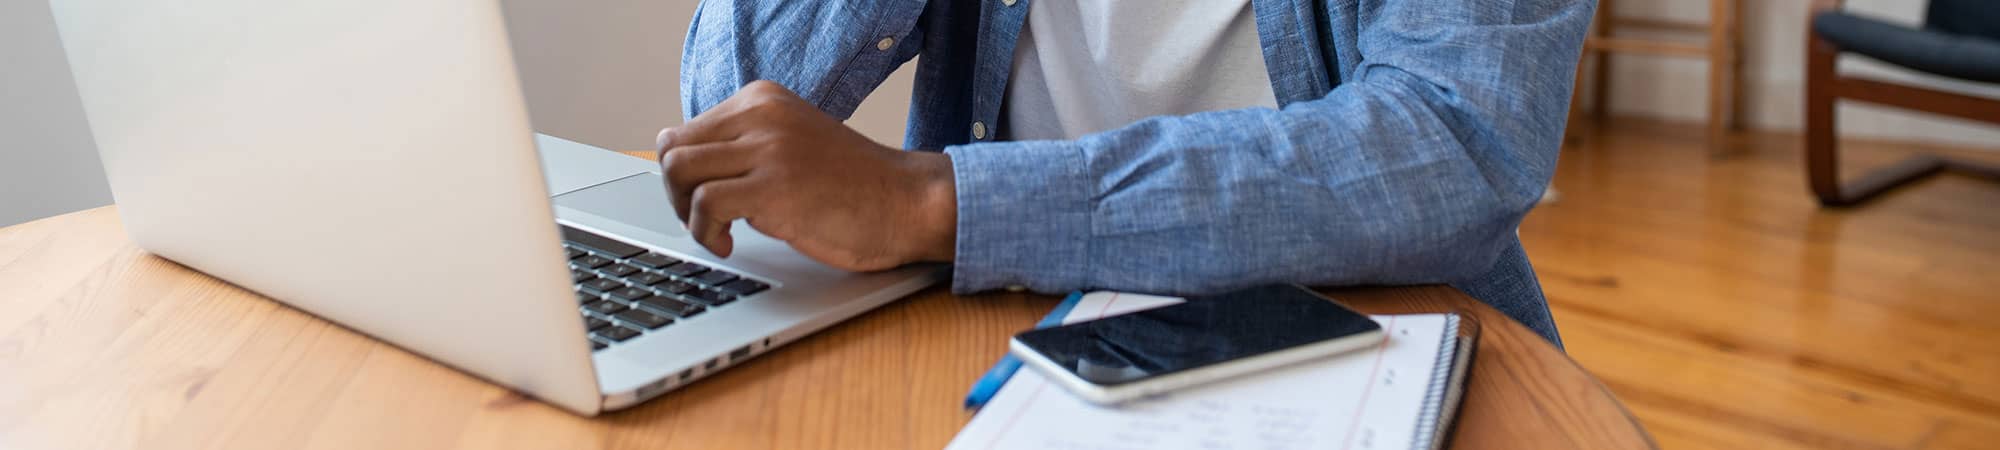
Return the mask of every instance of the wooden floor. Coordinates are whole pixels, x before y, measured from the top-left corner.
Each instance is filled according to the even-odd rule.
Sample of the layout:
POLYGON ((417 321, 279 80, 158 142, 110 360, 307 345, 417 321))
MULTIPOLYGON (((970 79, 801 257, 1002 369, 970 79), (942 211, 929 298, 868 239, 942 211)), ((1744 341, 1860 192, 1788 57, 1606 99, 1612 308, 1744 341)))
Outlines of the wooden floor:
MULTIPOLYGON (((1666 449, 2000 449, 2000 184, 1952 174, 1895 192, 1857 209, 1820 210, 1805 187, 1798 136, 1755 133, 1741 137, 1735 150, 1714 157, 1704 149, 1700 127, 1638 122, 1627 118, 1587 132, 1578 144, 1564 151, 1555 183, 1561 197, 1530 214, 1521 230, 1571 354, 1612 388, 1666 449)), ((1847 144, 1849 169, 1886 163, 1911 153, 1908 146, 1859 142, 1847 144)), ((1985 152, 1955 152, 1986 160, 2000 160, 2000 146, 1985 152)))

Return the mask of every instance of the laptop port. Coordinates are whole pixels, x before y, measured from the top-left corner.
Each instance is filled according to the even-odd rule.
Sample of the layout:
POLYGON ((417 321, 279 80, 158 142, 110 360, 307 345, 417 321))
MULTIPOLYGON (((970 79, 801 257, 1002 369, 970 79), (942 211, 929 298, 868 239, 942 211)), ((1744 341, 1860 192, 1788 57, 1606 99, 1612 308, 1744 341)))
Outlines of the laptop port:
POLYGON ((730 352, 729 357, 731 362, 740 361, 751 355, 752 349, 751 345, 745 345, 730 352))
POLYGON ((636 393, 639 398, 648 398, 665 390, 667 384, 667 380, 663 380, 641 387, 636 393))

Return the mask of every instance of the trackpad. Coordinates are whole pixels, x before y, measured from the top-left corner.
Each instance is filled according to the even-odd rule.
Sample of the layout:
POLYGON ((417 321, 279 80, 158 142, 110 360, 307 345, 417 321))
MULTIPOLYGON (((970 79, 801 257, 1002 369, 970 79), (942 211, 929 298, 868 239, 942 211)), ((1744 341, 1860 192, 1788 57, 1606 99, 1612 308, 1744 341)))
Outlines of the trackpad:
POLYGON ((677 237, 686 236, 687 232, 673 210, 671 201, 667 195, 662 177, 658 174, 646 172, 554 197, 555 204, 667 235, 677 237))

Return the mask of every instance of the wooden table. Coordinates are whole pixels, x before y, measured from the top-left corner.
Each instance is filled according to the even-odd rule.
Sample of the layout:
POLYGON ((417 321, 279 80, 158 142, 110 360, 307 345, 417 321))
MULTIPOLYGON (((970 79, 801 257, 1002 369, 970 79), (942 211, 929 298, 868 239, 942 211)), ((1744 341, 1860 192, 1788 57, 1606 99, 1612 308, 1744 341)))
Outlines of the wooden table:
MULTIPOLYGON (((1004 352, 1006 337, 1033 324, 1058 301, 1054 297, 1003 293, 959 298, 940 288, 922 292, 630 410, 591 419, 565 413, 143 252, 128 242, 112 206, 0 229, 0 449, 239 448, 254 449, 495 448, 791 448, 921 449, 943 447, 973 415, 958 408, 967 387, 1004 352)), ((1329 291, 1360 310, 1379 313, 1461 310, 1484 326, 1453 448, 1606 449, 1653 447, 1649 437, 1597 381, 1534 333, 1447 286, 1329 291)))

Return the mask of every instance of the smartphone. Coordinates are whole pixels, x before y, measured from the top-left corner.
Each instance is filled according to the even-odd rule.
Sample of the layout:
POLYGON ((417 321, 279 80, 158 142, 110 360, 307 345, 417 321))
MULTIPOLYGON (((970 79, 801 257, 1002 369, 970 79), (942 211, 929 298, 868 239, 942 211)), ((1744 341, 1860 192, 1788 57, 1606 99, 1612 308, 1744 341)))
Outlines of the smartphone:
POLYGON ((1294 285, 1274 285, 1209 296, 1192 297, 1183 303, 1017 334, 1010 342, 1010 353, 1086 401, 1107 405, 1300 362, 1370 347, 1386 339, 1380 325, 1370 318, 1303 287, 1294 285))

